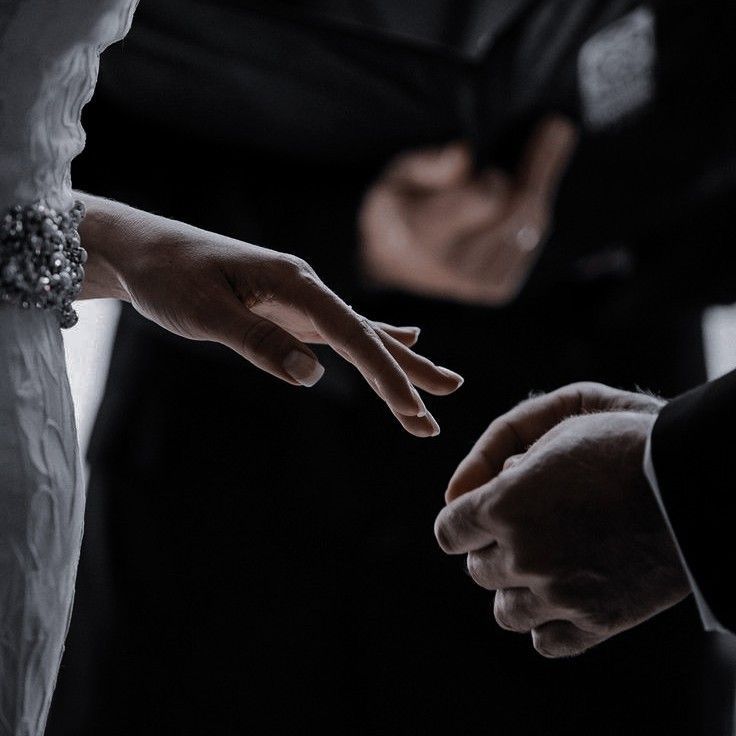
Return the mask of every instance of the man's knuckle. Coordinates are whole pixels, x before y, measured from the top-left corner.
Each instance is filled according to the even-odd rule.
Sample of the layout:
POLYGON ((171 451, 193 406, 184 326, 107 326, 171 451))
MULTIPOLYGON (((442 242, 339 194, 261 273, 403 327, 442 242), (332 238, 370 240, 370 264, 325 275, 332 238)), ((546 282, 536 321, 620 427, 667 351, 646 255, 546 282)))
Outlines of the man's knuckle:
POLYGON ((481 562, 477 554, 470 552, 466 558, 466 567, 468 574, 475 583, 482 586, 484 577, 483 574, 483 570, 481 562))
POLYGON ((519 627, 513 620, 509 612, 504 609, 494 605, 494 618, 499 627, 507 631, 513 632, 517 632, 519 627))
POLYGON ((537 652, 544 657, 550 659, 562 657, 561 648, 558 642, 553 641, 551 636, 542 636, 534 639, 533 644, 534 647, 537 652))
POLYGON ((441 548, 446 552, 450 553, 455 550, 457 543, 457 533, 455 527, 457 516, 455 511, 449 508, 444 510, 440 516, 436 520, 434 528, 435 536, 441 548))
POLYGON ((571 635, 564 629, 560 626, 549 626, 543 632, 533 631, 533 644, 536 651, 545 658, 556 659, 575 656, 585 651, 585 646, 575 637, 571 635))
POLYGON ((496 593, 494 604, 494 615, 496 620, 500 627, 510 631, 521 632, 529 631, 530 616, 528 611, 516 591, 509 591, 501 590, 496 593))
POLYGON ((472 552, 467 555, 466 566, 469 575, 474 582, 481 587, 488 589, 493 589, 497 587, 497 583, 494 579, 494 570, 492 564, 487 558, 480 554, 472 552))
POLYGON ((586 651, 590 646, 574 639, 555 641, 547 647, 545 657, 558 659, 563 658, 569 658, 578 656, 586 651))

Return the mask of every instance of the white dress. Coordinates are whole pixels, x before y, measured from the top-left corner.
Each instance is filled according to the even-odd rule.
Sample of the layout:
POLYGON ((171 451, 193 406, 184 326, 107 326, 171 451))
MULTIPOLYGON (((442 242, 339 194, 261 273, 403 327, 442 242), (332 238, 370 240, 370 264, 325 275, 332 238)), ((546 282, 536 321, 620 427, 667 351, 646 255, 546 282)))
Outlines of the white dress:
MULTIPOLYGON (((0 736, 41 736, 45 726, 71 610, 83 521, 84 497, 71 400, 67 379, 58 317, 50 311, 0 303, 0 736)), ((80 123, 80 111, 94 91, 100 51, 127 32, 137 0, 0 0, 0 219, 15 205, 39 203, 63 212, 73 205, 69 163, 83 148, 84 136, 80 123)), ((0 241, 0 270, 3 266, 3 245, 0 241)))

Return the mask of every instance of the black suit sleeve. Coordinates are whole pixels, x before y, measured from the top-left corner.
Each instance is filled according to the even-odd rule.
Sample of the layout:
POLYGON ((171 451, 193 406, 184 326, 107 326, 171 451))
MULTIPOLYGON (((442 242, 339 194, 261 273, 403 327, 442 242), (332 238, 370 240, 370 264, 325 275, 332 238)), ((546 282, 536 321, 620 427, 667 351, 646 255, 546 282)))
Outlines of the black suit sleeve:
POLYGON ((694 579, 716 618, 726 628, 736 634, 736 599, 734 595, 733 576, 736 569, 736 396, 736 370, 720 379, 703 385, 674 400, 663 409, 654 427, 652 438, 652 459, 662 500, 683 554, 694 579))

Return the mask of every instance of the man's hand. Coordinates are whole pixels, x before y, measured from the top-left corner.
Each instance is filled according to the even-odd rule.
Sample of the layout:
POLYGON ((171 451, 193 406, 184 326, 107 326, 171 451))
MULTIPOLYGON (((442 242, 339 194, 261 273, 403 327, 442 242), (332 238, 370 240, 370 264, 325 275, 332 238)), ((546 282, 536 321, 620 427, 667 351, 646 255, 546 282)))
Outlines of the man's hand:
POLYGON ((647 619, 683 599, 689 593, 689 585, 665 521, 642 471, 644 447, 661 402, 648 396, 617 391, 595 384, 577 384, 526 402, 493 423, 457 471, 448 490, 449 505, 439 514, 435 530, 442 549, 450 554, 467 554, 469 575, 482 587, 496 591, 494 614, 499 625, 514 632, 531 633, 536 650, 548 657, 573 656, 647 619))
POLYGON ((657 414, 665 402, 650 395, 619 390, 595 382, 578 382, 558 389, 550 393, 534 397, 520 403, 510 411, 494 420, 458 467, 450 481, 446 493, 446 499, 448 503, 465 493, 477 489, 499 474, 509 459, 522 454, 546 433, 565 419, 576 415, 604 412, 628 411, 657 414))
POLYGON ((398 157, 367 195, 360 216, 363 266, 367 275, 379 283, 417 293, 479 304, 498 305, 512 300, 522 287, 537 257, 550 228, 556 190, 575 148, 576 134, 574 127, 561 117, 543 120, 530 140, 517 173, 513 177, 497 169, 478 174, 473 171, 472 154, 467 145, 456 143, 438 151, 421 151, 398 157))

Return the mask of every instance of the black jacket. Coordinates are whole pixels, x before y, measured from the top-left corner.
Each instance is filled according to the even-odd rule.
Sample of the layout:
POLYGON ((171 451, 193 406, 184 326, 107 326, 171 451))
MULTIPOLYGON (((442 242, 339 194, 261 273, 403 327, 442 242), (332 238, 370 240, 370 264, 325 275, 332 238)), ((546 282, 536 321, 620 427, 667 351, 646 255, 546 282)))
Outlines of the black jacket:
POLYGON ((715 381, 702 385, 668 404, 662 411, 655 425, 652 437, 652 458, 661 497, 674 532, 692 576, 718 622, 731 632, 736 633, 736 607, 734 600, 732 575, 736 564, 736 547, 733 543, 736 518, 736 482, 733 471, 734 445, 733 415, 736 410, 736 370, 715 381))

